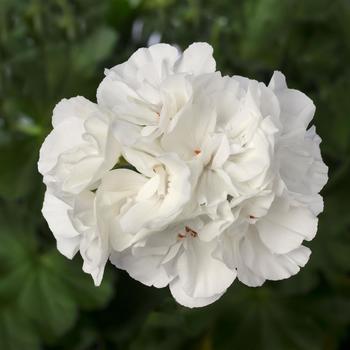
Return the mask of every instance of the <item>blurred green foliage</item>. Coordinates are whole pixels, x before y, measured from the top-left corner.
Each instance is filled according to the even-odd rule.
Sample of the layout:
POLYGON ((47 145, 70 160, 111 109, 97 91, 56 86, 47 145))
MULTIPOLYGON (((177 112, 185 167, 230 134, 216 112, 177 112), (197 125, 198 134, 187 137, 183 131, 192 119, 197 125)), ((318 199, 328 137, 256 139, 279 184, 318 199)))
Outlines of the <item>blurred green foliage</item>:
POLYGON ((0 349, 13 350, 64 349, 68 350, 109 349, 151 350, 162 349, 226 350, 230 349, 263 350, 333 350, 350 348, 350 102, 350 3, 346 0, 186 0, 107 0, 98 2, 91 0, 0 0, 0 349), (267 283, 261 288, 248 288, 236 282, 219 302, 203 309, 191 310, 176 305, 168 291, 145 287, 128 277, 125 273, 109 267, 101 288, 95 288, 90 277, 81 272, 81 260, 77 257, 71 262, 57 254, 54 240, 40 213, 44 188, 36 168, 39 147, 49 130, 52 108, 62 98, 80 94, 94 100, 96 88, 103 75, 103 69, 123 61, 137 48, 144 45, 158 33, 162 40, 184 48, 194 41, 207 41, 214 46, 218 69, 227 74, 240 74, 267 82, 275 69, 282 70, 286 75, 290 86, 306 92, 313 98, 317 107, 315 123, 323 140, 322 147, 324 158, 330 169, 330 181, 324 190, 325 210, 320 219, 318 236, 310 245, 313 252, 310 263, 298 275, 286 281, 267 283))

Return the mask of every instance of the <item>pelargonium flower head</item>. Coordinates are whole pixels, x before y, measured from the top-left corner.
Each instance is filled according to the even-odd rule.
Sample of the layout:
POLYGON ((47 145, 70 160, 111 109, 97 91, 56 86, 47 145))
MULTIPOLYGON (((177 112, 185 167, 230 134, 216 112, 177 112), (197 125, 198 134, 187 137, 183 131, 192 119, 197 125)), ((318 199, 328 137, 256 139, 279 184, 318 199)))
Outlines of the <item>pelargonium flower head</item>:
POLYGON ((236 278, 248 286, 260 286, 267 280, 280 280, 296 274, 308 261, 311 251, 302 244, 314 238, 317 230, 317 216, 323 209, 322 197, 318 194, 327 181, 327 168, 320 155, 320 139, 313 126, 308 128, 315 111, 313 102, 302 92, 288 88, 283 73, 275 72, 269 85, 239 76, 223 76, 217 70, 211 46, 205 43, 191 44, 182 54, 175 46, 160 44, 137 50, 128 61, 109 69, 97 90, 97 105, 80 97, 61 101, 54 110, 52 131, 45 141, 40 152, 39 168, 47 188, 43 209, 43 213, 56 238, 59 251, 71 259, 78 250, 84 259, 83 270, 91 274, 96 285, 100 284, 107 261, 128 272, 131 277, 149 286, 160 288, 168 286, 176 301, 188 307, 202 307, 219 299, 236 278))

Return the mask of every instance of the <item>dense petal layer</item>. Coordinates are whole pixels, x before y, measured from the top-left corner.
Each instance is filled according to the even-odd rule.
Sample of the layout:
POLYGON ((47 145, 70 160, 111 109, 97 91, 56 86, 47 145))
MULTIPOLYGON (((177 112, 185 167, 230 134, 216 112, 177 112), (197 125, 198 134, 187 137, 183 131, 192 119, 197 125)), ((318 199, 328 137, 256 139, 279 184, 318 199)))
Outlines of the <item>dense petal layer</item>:
POLYGON ((118 160, 120 153, 120 146, 112 136, 108 117, 102 111, 97 105, 81 97, 78 97, 67 100, 63 100, 55 107, 53 118, 53 122, 54 128, 45 140, 41 148, 38 166, 39 170, 44 177, 44 182, 51 187, 55 189, 56 193, 63 192, 68 193, 77 194, 91 186, 102 177, 104 173, 113 167, 118 160))

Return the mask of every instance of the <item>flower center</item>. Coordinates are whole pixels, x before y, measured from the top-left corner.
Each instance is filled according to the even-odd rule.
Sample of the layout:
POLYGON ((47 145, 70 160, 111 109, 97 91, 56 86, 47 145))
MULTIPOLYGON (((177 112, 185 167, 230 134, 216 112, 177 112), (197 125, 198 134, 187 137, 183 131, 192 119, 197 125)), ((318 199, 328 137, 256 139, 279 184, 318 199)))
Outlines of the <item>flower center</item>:
POLYGON ((187 237, 188 236, 190 236, 194 238, 198 236, 198 233, 189 227, 187 226, 185 226, 185 232, 181 232, 178 234, 178 238, 181 239, 183 239, 187 237))

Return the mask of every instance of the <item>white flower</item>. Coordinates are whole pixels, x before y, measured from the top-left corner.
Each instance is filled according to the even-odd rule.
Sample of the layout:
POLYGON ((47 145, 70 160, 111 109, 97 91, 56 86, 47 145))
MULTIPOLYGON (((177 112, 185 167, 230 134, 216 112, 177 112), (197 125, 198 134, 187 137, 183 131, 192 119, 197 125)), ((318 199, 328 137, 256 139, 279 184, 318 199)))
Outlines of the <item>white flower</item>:
POLYGON ((112 171, 102 179, 102 183, 97 191, 97 201, 96 206, 104 215, 107 223, 108 221, 112 244, 115 250, 121 250, 131 245, 139 234, 148 229, 160 229, 164 228, 178 217, 184 209, 191 196, 191 186, 189 180, 190 172, 186 164, 173 154, 165 154, 159 157, 154 157, 144 152, 133 149, 128 149, 123 152, 125 157, 140 173, 126 169, 117 169, 112 171))
POLYGON ((221 259, 212 255, 217 247, 217 238, 207 241, 202 241, 201 236, 211 235, 210 231, 218 228, 212 226, 211 222, 199 217, 176 223, 169 226, 166 231, 146 232, 142 234, 134 245, 120 253, 116 252, 112 253, 111 262, 119 268, 127 270, 132 277, 147 285, 152 285, 159 288, 169 285, 172 294, 177 301, 183 305, 190 307, 198 307, 207 305, 218 299, 232 283, 236 276, 235 270, 229 269, 221 259))
POLYGON ((106 262, 110 259, 113 264, 144 284, 160 288, 167 286, 178 303, 190 307, 198 307, 210 304, 222 296, 236 277, 248 286, 260 286, 266 280, 280 280, 296 274, 308 261, 311 251, 302 243, 313 239, 317 230, 317 216, 323 209, 322 197, 318 194, 327 181, 327 168, 322 160, 319 146, 320 140, 313 126, 307 129, 315 111, 312 101, 301 92, 288 88, 281 72, 275 72, 269 85, 238 76, 228 77, 216 72, 211 47, 205 43, 195 43, 181 54, 174 46, 159 44, 135 52, 128 61, 109 69, 97 92, 97 106, 81 97, 61 101, 54 110, 53 123, 54 129, 45 141, 40 152, 39 169, 47 186, 43 213, 57 241, 58 250, 71 259, 78 250, 84 259, 83 270, 91 274, 96 285, 100 284, 106 262))
POLYGON ((58 103, 54 110, 52 119, 53 129, 46 138, 40 150, 40 158, 38 164, 39 171, 44 177, 45 184, 53 188, 59 192, 70 194, 79 194, 82 190, 92 188, 105 172, 112 168, 116 163, 120 155, 120 147, 115 139, 111 135, 109 116, 102 111, 99 106, 82 97, 76 97, 68 100, 65 99, 58 103))
POLYGON ((134 53, 127 62, 116 66, 106 72, 106 76, 97 90, 97 97, 98 103, 114 112, 119 117, 114 127, 120 139, 129 144, 143 137, 155 137, 168 130, 172 129, 180 115, 183 107, 192 97, 192 86, 188 80, 190 76, 194 76, 215 71, 215 61, 212 56, 213 49, 207 43, 194 43, 181 55, 175 47, 165 44, 158 44, 147 48, 141 48, 134 53), (128 130, 128 137, 124 134, 124 130, 128 130))
POLYGON ((101 232, 95 230, 96 226, 93 205, 94 194, 90 191, 96 188, 102 176, 115 165, 120 155, 120 145, 112 136, 110 128, 109 116, 98 106, 82 97, 76 97, 68 100, 63 100, 55 107, 52 120, 54 128, 45 140, 41 148, 38 165, 39 171, 44 175, 44 181, 47 186, 42 212, 48 223, 57 241, 57 248, 62 254, 71 259, 79 249, 84 261, 84 271, 91 273, 97 285, 101 282, 105 262, 108 260, 107 240, 101 237, 101 232), (85 217, 83 225, 81 221, 81 216, 85 217))
POLYGON ((317 219, 301 207, 289 207, 287 203, 280 200, 276 200, 265 216, 257 220, 242 220, 240 224, 238 222, 233 225, 224 232, 221 238, 221 245, 220 249, 224 252, 224 259, 229 267, 237 269, 237 276, 240 281, 250 286, 257 286, 262 284, 266 279, 271 280, 285 279, 297 273, 301 267, 305 265, 309 258, 311 251, 307 248, 301 245, 303 239, 310 240, 316 235, 317 223, 317 219))
POLYGON ((313 116, 315 108, 311 100, 304 94, 296 90, 288 89, 283 75, 279 72, 275 72, 269 86, 273 91, 278 100, 280 112, 279 116, 280 124, 279 131, 275 141, 273 175, 271 182, 274 197, 271 206, 261 213, 256 214, 251 209, 251 198, 248 198, 248 207, 244 200, 240 204, 241 217, 222 235, 221 247, 225 254, 226 261, 231 268, 236 268, 238 277, 243 283, 252 286, 261 285, 266 279, 275 280, 287 278, 297 273, 308 261, 311 252, 307 247, 301 246, 304 240, 312 240, 316 234, 317 228, 317 216, 323 209, 322 197, 318 194, 327 181, 327 167, 322 161, 319 147, 320 139, 315 133, 315 127, 307 128, 313 116))

